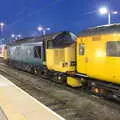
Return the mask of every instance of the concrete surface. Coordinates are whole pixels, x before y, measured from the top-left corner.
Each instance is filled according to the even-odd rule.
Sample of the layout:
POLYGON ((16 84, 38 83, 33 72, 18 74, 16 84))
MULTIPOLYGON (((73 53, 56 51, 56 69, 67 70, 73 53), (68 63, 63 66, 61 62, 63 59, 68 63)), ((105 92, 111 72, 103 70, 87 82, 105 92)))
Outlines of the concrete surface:
POLYGON ((2 109, 1 107, 0 110, 0 120, 8 120, 8 119, 3 110, 2 109))
POLYGON ((0 76, 0 105, 1 109, 0 116, 0 120, 7 120, 8 117, 8 120, 66 120, 60 116, 41 103, 39 102, 27 93, 23 91, 23 90, 19 88, 7 79, 1 75, 0 76))

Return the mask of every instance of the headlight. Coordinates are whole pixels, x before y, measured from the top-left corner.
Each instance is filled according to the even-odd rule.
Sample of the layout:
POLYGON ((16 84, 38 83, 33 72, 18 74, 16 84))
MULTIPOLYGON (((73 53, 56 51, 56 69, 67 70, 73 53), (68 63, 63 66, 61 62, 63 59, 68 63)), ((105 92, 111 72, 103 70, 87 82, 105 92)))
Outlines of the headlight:
POLYGON ((76 64, 76 62, 75 61, 71 61, 70 64, 71 66, 75 66, 76 64))

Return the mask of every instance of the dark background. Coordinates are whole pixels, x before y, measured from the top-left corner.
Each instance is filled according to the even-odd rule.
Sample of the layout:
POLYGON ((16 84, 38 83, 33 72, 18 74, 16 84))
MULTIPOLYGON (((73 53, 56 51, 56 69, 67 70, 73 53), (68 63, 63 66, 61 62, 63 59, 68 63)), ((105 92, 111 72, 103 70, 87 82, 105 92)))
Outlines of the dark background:
MULTIPOLYGON (((107 16, 105 15, 100 15, 97 10, 102 6, 108 6, 111 10, 115 10, 119 11, 120 9, 120 0, 1 0, 0 7, 0 21, 4 21, 6 25, 4 31, 4 35, 8 37, 11 33, 22 34, 22 36, 28 36, 42 34, 37 31, 37 27, 40 25, 43 26, 47 26, 51 28, 50 32, 54 32, 64 30, 69 30, 75 33, 79 33, 80 31, 89 27, 97 26, 105 24, 107 24, 107 16)), ((116 23, 120 22, 120 14, 118 14, 112 16, 112 23, 116 23)))

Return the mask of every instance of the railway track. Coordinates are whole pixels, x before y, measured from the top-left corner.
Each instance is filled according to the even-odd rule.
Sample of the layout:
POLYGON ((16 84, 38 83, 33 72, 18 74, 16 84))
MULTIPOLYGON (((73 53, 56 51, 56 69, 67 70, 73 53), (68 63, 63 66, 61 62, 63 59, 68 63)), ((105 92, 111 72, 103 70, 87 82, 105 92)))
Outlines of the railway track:
MULTIPOLYGON (((3 65, 1 66, 0 67, 0 73, 3 75, 7 76, 10 80, 23 89, 33 96, 37 98, 39 101, 43 103, 51 109, 57 113, 61 115, 67 119, 71 120, 75 119, 73 120, 79 120, 80 116, 79 118, 79 113, 78 115, 76 109, 71 107, 71 106, 66 105, 66 102, 69 102, 66 100, 60 100, 59 98, 55 98, 54 96, 49 95, 49 92, 44 91, 46 90, 42 91, 41 92, 41 88, 35 86, 31 83, 28 84, 28 82, 26 82, 23 80, 25 76, 20 77, 17 72, 14 72, 14 75, 8 71, 8 68, 6 68, 7 66, 6 67, 3 65), (13 79, 14 77, 14 81, 13 79)), ((35 78, 38 79, 38 77, 36 77, 32 75, 29 77, 34 77, 35 80, 35 78)), ((41 80, 46 80, 42 78, 41 80)), ((21 72, 23 71, 18 71, 21 72)), ((26 74, 28 74, 27 72, 26 74)), ((46 81, 48 82, 50 81, 46 81)), ((49 84, 51 83, 47 83, 49 84)))
POLYGON ((120 107, 118 104, 95 97, 83 92, 80 88, 74 89, 70 88, 70 87, 52 82, 49 80, 48 79, 46 80, 37 76, 21 71, 10 68, 9 67, 2 64, 0 66, 0 73, 16 84, 18 86, 27 92, 41 102, 46 105, 54 111, 64 117, 65 119, 70 120, 101 120, 101 116, 103 120, 108 120, 106 119, 113 120, 119 120, 120 118, 119 111, 120 113, 120 107))

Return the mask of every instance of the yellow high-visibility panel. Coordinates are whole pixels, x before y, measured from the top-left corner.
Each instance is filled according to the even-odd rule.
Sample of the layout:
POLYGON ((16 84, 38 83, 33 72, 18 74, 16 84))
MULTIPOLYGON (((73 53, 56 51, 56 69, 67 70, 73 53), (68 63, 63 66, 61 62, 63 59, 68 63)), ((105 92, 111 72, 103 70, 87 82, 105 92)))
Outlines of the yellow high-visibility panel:
MULTIPOLYGON (((88 76, 93 78, 102 80, 106 81, 120 84, 120 56, 111 56, 107 55, 107 43, 111 41, 111 42, 118 41, 120 42, 120 34, 118 33, 109 34, 99 35, 89 36, 79 37, 77 40, 77 70, 80 74, 81 73, 88 75, 88 76), (82 50, 82 48, 80 52, 80 45, 80 44, 84 44, 84 55, 81 55, 80 54, 82 50)), ((114 49, 113 50, 114 52, 114 49)))
POLYGON ((47 57, 46 61, 48 69, 57 71, 61 72, 74 71, 75 71, 75 65, 72 65, 72 62, 75 62, 75 43, 69 46, 70 47, 63 48, 47 49, 46 52, 46 59, 47 57))

